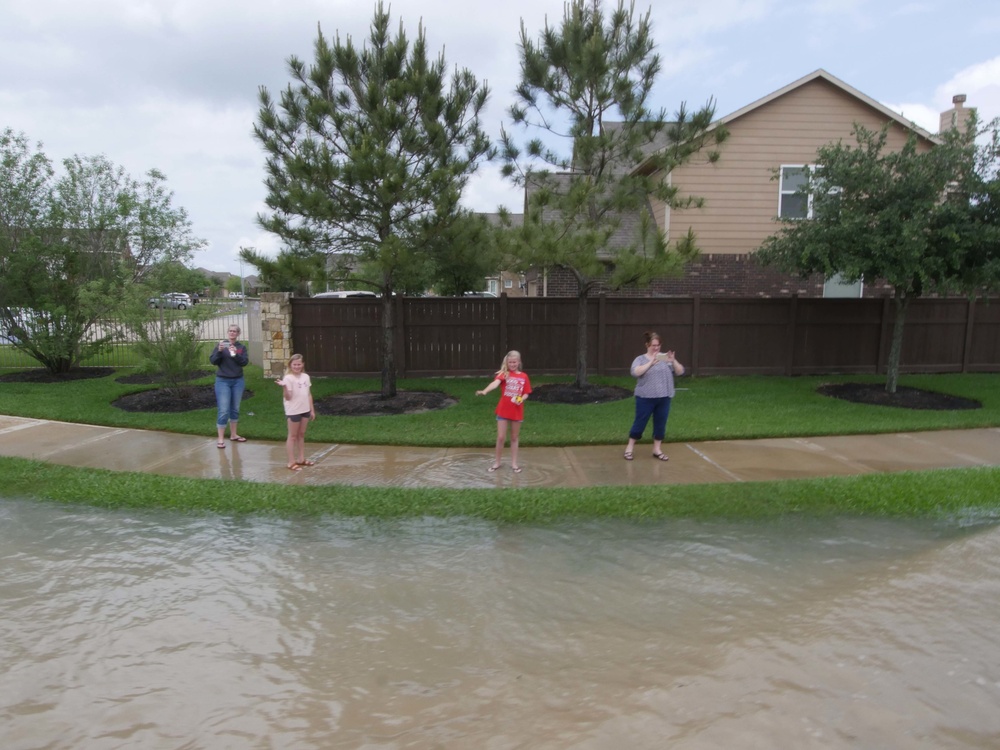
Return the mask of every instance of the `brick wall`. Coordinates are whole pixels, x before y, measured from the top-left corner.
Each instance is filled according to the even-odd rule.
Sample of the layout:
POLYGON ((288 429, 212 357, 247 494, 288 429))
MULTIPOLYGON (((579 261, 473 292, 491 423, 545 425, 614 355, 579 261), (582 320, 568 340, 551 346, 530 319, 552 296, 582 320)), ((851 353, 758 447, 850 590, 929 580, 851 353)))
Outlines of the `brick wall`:
MULTIPOLYGON (((647 287, 610 291, 603 285, 599 285, 590 293, 593 297, 605 292, 610 296, 638 298, 668 296, 686 296, 747 298, 752 297, 768 298, 797 296, 823 298, 824 279, 819 273, 806 278, 785 274, 760 265, 748 254, 705 254, 688 265, 682 278, 657 279, 647 287)), ((563 269, 551 269, 548 275, 547 288, 549 297, 576 297, 578 288, 576 281, 571 273, 563 269)), ((883 282, 865 283, 863 297, 870 298, 892 297, 892 289, 883 282)), ((538 294, 542 294, 541 283, 538 294)))

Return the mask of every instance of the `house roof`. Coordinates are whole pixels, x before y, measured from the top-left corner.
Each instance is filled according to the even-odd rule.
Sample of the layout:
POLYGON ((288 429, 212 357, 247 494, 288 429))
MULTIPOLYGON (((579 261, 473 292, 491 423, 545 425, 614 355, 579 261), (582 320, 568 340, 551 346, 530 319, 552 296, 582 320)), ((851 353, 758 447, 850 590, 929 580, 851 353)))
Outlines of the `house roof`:
POLYGON ((822 69, 817 69, 811 73, 737 110, 715 122, 712 127, 716 127, 721 124, 728 124, 744 115, 761 107, 796 89, 816 80, 822 80, 840 89, 849 95, 861 101, 903 127, 912 130, 920 136, 935 143, 939 142, 938 138, 933 134, 867 95, 822 69))

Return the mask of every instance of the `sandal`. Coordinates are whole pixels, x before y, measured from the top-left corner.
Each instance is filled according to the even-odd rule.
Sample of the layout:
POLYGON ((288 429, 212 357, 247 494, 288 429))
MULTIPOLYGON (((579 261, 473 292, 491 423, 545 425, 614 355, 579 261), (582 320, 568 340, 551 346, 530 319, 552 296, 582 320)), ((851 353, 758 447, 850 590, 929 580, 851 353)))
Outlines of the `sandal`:
POLYGON ((489 474, 494 472, 500 468, 500 464, 496 464, 491 466, 488 470, 489 474))
POLYGON ((310 460, 305 460, 303 461, 297 462, 297 465, 303 467, 312 466, 316 465, 314 464, 316 463, 310 460))
POLYGON ((242 436, 235 436, 237 437, 232 437, 229 439, 233 442, 243 443, 248 442, 246 438, 242 436))
POLYGON ((512 471, 515 473, 520 473, 522 472, 522 468, 520 467, 512 467, 512 471))
POLYGON ((660 460, 661 461, 667 461, 670 459, 665 454, 661 453, 653 453, 652 456, 656 459, 660 460))
POLYGON ((287 466, 288 470, 293 471, 301 471, 302 467, 297 464, 288 464, 287 466))
POLYGON ((623 456, 625 460, 630 461, 632 461, 634 457, 633 452, 629 451, 626 451, 623 456))
POLYGON ((225 447, 225 443, 223 442, 217 442, 217 448, 222 449, 226 448, 225 447))

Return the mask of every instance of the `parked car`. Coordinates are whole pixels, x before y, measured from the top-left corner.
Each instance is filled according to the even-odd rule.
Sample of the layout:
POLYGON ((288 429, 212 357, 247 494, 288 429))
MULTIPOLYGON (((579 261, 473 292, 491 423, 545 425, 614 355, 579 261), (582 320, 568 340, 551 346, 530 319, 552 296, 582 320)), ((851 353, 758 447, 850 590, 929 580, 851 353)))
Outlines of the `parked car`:
POLYGON ((314 299, 319 298, 347 298, 370 297, 378 297, 379 295, 372 291, 360 290, 349 290, 345 291, 332 291, 319 293, 313 296, 314 299))
POLYGON ((148 301, 149 308, 156 308, 185 310, 192 305, 191 300, 187 294, 177 293, 169 293, 156 297, 151 297, 148 301))
POLYGON ((240 292, 230 292, 228 296, 229 296, 229 299, 233 299, 238 300, 243 299, 244 295, 240 292))
POLYGON ((463 296, 468 297, 495 298, 498 296, 494 293, 489 291, 468 291, 463 293, 463 296))

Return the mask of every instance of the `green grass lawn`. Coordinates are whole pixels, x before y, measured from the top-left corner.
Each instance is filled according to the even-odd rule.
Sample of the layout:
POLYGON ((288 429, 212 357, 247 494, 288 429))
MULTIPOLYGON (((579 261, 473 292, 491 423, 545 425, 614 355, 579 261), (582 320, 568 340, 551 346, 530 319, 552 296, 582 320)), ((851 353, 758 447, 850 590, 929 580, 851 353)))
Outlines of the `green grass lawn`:
MULTIPOLYGON (((667 441, 689 441, 987 427, 1000 425, 1000 374, 950 375, 903 376, 900 384, 980 400, 982 409, 940 412, 859 405, 819 395, 816 390, 821 383, 879 379, 865 376, 787 377, 764 376, 680 378, 668 427, 667 441)), ((489 378, 437 378, 400 380, 399 389, 445 391, 459 402, 450 408, 413 415, 366 417, 321 417, 308 426, 308 441, 368 444, 487 447, 493 445, 496 394, 476 398, 475 391, 489 382, 489 378)), ((114 376, 55 384, 3 383, 0 387, 0 414, 208 435, 214 431, 215 409, 176 413, 127 413, 110 405, 119 397, 151 386, 119 385, 114 376)), ((520 440, 524 446, 623 444, 634 413, 632 398, 610 403, 579 405, 545 404, 529 401, 520 440)), ((240 432, 251 438, 281 440, 287 435, 279 387, 262 378, 260 368, 247 367, 247 388, 255 394, 242 402, 240 432)), ((313 391, 316 400, 332 394, 379 390, 379 381, 371 379, 314 378, 313 391)), ((631 387, 633 379, 623 378, 594 378, 595 382, 631 387)), ((553 376, 533 379, 534 385, 561 380, 553 376)), ((210 385, 215 376, 207 376, 196 383, 210 385)))
MULTIPOLYGON (((503 522, 544 522, 567 518, 760 518, 794 513, 966 518, 995 521, 1000 517, 1000 467, 760 483, 568 489, 458 490, 345 487, 309 487, 243 483, 239 493, 220 491, 220 481, 79 469, 20 459, 0 458, 0 497, 24 497, 113 508, 165 508, 189 512, 260 513, 287 515, 334 514, 371 517, 430 516, 471 516, 503 522)), ((816 394, 821 383, 879 379, 859 376, 681 378, 668 429, 667 441, 868 433, 1000 426, 1000 375, 904 375, 900 384, 979 400, 984 407, 970 411, 926 412, 852 404, 816 394)), ((459 400, 452 408, 416 415, 372 417, 322 417, 308 427, 311 442, 487 447, 493 445, 495 395, 477 398, 473 392, 490 381, 486 378, 401 380, 399 389, 444 391, 459 400)), ((0 383, 0 414, 208 435, 214 434, 214 409, 172 414, 127 413, 110 406, 117 397, 146 387, 121 385, 112 377, 55 384, 0 383)), ((576 406, 528 403, 521 445, 623 444, 632 418, 632 398, 613 403, 576 406)), ((242 405, 241 432, 252 438, 282 440, 286 433, 279 388, 252 366, 247 369, 248 388, 256 393, 242 405)), ((314 396, 378 390, 378 381, 315 378, 314 396)), ((630 387, 631 378, 600 378, 594 381, 630 387)), ((536 378, 532 383, 559 382, 559 378, 536 378)))

